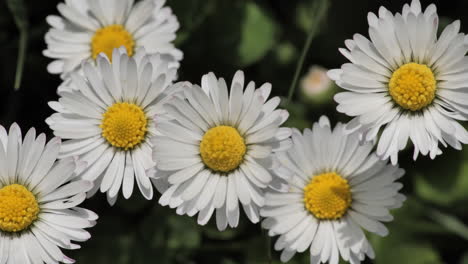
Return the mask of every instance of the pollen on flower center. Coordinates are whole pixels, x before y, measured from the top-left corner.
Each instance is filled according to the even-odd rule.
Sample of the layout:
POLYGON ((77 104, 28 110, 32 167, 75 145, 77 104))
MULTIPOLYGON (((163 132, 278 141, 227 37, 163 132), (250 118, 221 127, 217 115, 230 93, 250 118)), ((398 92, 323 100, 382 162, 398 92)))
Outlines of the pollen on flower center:
POLYGON ((411 63, 403 65, 393 73, 389 83, 389 92, 394 101, 403 108, 413 111, 416 111, 421 109, 432 103, 435 96, 436 88, 436 80, 432 71, 430 68, 423 64, 411 63))
POLYGON ((200 151, 202 159, 205 165, 215 171, 228 172, 237 168, 242 162, 247 149, 243 138, 235 128, 228 126, 217 126, 208 130, 203 137, 200 146, 200 151))
POLYGON ((306 209, 314 215, 318 219, 329 220, 338 219, 342 217, 350 206, 352 201, 352 196, 349 183, 335 172, 331 172, 314 176, 308 185, 304 189, 304 202, 306 209))
POLYGON ((97 30, 92 39, 91 43, 92 55, 93 59, 96 59, 99 53, 104 52, 111 61, 113 49, 125 46, 128 56, 132 56, 134 51, 135 42, 132 36, 123 26, 119 25, 110 25, 97 30))
POLYGON ((103 115, 102 122, 100 126, 102 129, 102 135, 112 146, 127 150, 132 148, 140 143, 144 140, 147 130, 147 118, 142 108, 134 104, 124 102, 122 103, 116 103, 109 107, 103 115))
POLYGON ((8 185, 0 189, 0 230, 6 232, 19 232, 28 228, 38 217, 39 211, 40 211, 38 203, 34 195, 22 185, 16 184, 8 185))

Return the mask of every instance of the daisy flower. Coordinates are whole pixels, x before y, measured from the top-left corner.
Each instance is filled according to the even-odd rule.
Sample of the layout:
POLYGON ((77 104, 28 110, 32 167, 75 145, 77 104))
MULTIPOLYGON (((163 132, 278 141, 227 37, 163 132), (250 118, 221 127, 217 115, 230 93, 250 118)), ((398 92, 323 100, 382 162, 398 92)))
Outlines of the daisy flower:
POLYGON ((274 180, 269 170, 272 164, 272 153, 287 149, 290 145, 290 129, 280 127, 288 117, 288 111, 276 109, 280 102, 279 98, 275 97, 267 101, 271 90, 271 85, 266 83, 256 90, 254 82, 250 82, 244 91, 244 74, 239 70, 234 76, 229 95, 227 84, 223 78, 217 79, 213 72, 203 76, 201 86, 194 85, 184 91, 186 99, 175 98, 166 104, 166 112, 174 119, 161 122, 156 119, 158 135, 153 138, 154 158, 158 169, 166 172, 169 185, 159 200, 160 204, 177 209, 177 213, 192 216, 198 213, 198 224, 206 225, 216 209, 216 222, 219 230, 224 230, 227 226, 234 227, 238 226, 240 205, 249 219, 255 223, 259 221, 259 207, 264 205, 264 190, 274 180))
POLYGON ((290 188, 280 191, 268 191, 265 197, 265 205, 261 211, 261 216, 266 217, 262 224, 270 236, 280 235, 275 245, 275 250, 282 250, 281 259, 284 263, 292 258, 295 253, 310 249, 310 264, 325 263, 338 264, 340 258, 351 263, 360 263, 366 256, 373 258, 374 252, 362 229, 383 236, 388 235, 388 230, 381 222, 391 221, 393 217, 389 214, 389 209, 400 207, 406 198, 397 192, 402 188, 402 184, 394 182, 404 174, 404 170, 388 164, 372 153, 373 144, 366 143, 360 146, 357 133, 347 135, 344 131, 344 124, 339 124, 332 130, 328 118, 322 116, 312 129, 306 129, 302 135, 296 128, 292 134, 293 147, 286 152, 277 153, 275 170, 278 175, 287 180, 290 188))
POLYGON ((81 179, 75 175, 76 168, 83 165, 71 158, 56 161, 61 143, 59 138, 54 138, 46 144, 46 135, 40 134, 36 139, 36 132, 33 127, 28 131, 23 140, 19 126, 13 123, 8 133, 4 127, 0 126, 0 264, 36 263, 73 263, 74 261, 63 254, 60 248, 69 249, 77 249, 81 247, 72 241, 84 242, 92 236, 84 229, 94 226, 98 216, 90 211, 77 206, 85 200, 87 191, 92 188, 92 183, 81 179))
POLYGON ((42 53, 46 56, 55 60, 48 65, 48 72, 55 74, 61 74, 65 77, 70 72, 79 69, 83 60, 97 60, 99 53, 105 53, 110 59, 114 48, 125 47, 129 56, 133 56, 138 48, 143 47, 150 54, 159 53, 163 56, 179 62, 182 58, 182 52, 174 47, 172 42, 176 37, 175 33, 179 27, 179 23, 169 7, 164 7, 165 0, 145 0, 134 3, 134 0, 66 0, 65 3, 59 3, 57 8, 61 16, 49 15, 46 19, 51 28, 44 37, 48 48, 42 53))
POLYGON ((312 65, 307 74, 302 78, 300 83, 301 91, 303 95, 309 98, 313 98, 323 94, 328 91, 329 91, 333 84, 330 78, 328 77, 326 69, 322 67, 317 65, 312 65))
POLYGON ((346 49, 340 49, 341 53, 351 62, 345 64, 339 69, 329 71, 329 75, 338 85, 348 91, 336 94, 335 99, 338 103, 338 111, 354 117, 347 126, 348 131, 360 130, 364 134, 363 139, 367 141, 375 140, 380 131, 381 136, 377 146, 377 154, 384 159, 391 158, 393 164, 397 164, 398 152, 404 149, 409 140, 414 144, 414 160, 419 154, 428 155, 432 158, 441 153, 439 143, 445 147, 449 146, 461 150, 461 143, 468 144, 468 132, 458 123, 468 119, 468 98, 466 94, 468 87, 468 57, 464 55, 468 52, 468 39, 460 31, 460 22, 456 21, 446 27, 437 39, 438 18, 435 5, 430 5, 422 13, 420 1, 413 0, 411 5, 405 5, 402 12, 394 15, 383 7, 380 7, 378 16, 370 12, 368 16, 370 40, 359 34, 355 34, 352 40, 346 40, 346 49))
POLYGON ((122 186, 123 196, 128 199, 132 195, 135 180, 140 191, 146 199, 152 199, 153 191, 150 178, 153 174, 152 147, 151 143, 148 139, 155 134, 155 127, 152 117, 163 112, 162 105, 178 87, 167 90, 176 76, 176 68, 169 67, 167 61, 162 59, 159 55, 146 55, 141 52, 130 58, 123 48, 114 50, 111 64, 105 55, 100 55, 97 60, 97 66, 90 62, 83 64, 84 76, 75 73, 71 77, 72 88, 59 92, 60 97, 58 101, 48 103, 57 113, 52 115, 46 120, 55 135, 68 140, 63 143, 59 156, 61 158, 76 156, 88 164, 87 169, 81 174, 81 178, 95 182, 95 187, 88 195, 92 196, 99 188, 103 192, 107 192, 107 197, 110 204, 114 204, 122 186))

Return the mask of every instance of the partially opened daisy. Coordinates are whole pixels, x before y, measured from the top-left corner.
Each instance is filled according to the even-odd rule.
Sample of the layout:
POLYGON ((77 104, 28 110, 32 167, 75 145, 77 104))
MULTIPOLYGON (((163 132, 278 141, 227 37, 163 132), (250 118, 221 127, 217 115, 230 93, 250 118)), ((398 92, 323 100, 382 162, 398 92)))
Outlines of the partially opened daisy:
POLYGON ((445 28, 437 39, 438 17, 433 3, 422 13, 420 1, 414 0, 410 6, 406 4, 403 8, 402 14, 398 13, 394 15, 383 7, 379 8, 379 17, 372 13, 368 15, 370 41, 360 34, 356 34, 353 39, 345 42, 347 49, 340 49, 341 53, 352 62, 344 64, 341 68, 329 71, 329 75, 338 85, 347 91, 336 95, 335 99, 338 103, 337 111, 356 117, 348 124, 347 129, 351 131, 358 129, 363 132, 365 140, 374 140, 382 131, 376 153, 384 159, 391 157, 392 163, 396 165, 399 151, 405 148, 409 139, 414 145, 414 160, 421 153, 432 158, 441 153, 439 142, 445 147, 449 145, 457 149, 461 149, 461 143, 468 144, 468 133, 457 120, 468 120, 468 98, 466 92, 468 88, 468 57, 464 55, 468 50, 468 39, 460 31, 460 22, 456 21, 445 28))
POLYGON ((289 116, 286 110, 276 109, 281 99, 275 97, 267 101, 272 87, 268 82, 256 90, 254 82, 250 82, 244 90, 244 73, 239 71, 234 75, 229 94, 227 85, 224 79, 217 79, 213 72, 203 76, 201 87, 195 85, 185 90, 186 99, 175 98, 167 103, 165 108, 172 120, 159 122, 156 118, 158 135, 153 139, 154 151, 154 158, 157 168, 164 171, 168 174, 169 187, 162 195, 159 201, 162 205, 168 205, 173 208, 177 207, 177 213, 192 216, 198 213, 198 224, 205 225, 216 210, 216 222, 219 230, 223 230, 228 226, 235 228, 238 224, 241 205, 249 219, 254 223, 259 221, 259 208, 264 205, 264 190, 274 180, 268 169, 272 167, 272 154, 290 147, 290 128, 279 128, 289 116))
POLYGON ((269 236, 280 235, 275 245, 275 250, 282 250, 281 259, 284 263, 292 258, 296 252, 303 252, 310 249, 310 264, 326 263, 338 264, 340 258, 351 263, 359 263, 367 256, 373 258, 374 252, 365 235, 363 229, 381 236, 387 235, 388 230, 381 222, 391 221, 393 217, 389 214, 389 209, 400 207, 405 199, 403 195, 399 194, 402 184, 394 182, 404 174, 404 170, 388 164, 372 153, 373 143, 359 144, 359 135, 355 133, 348 135, 344 132, 344 124, 338 124, 333 130, 327 117, 321 117, 319 122, 313 125, 312 129, 306 129, 302 135, 298 130, 293 130, 292 136, 293 146, 289 151, 276 154, 276 173, 282 178, 287 179, 289 189, 278 191, 269 191, 265 197, 265 205, 261 210, 261 215, 267 218, 262 222, 263 227, 269 229, 269 236))
POLYGON ((81 179, 75 175, 76 168, 81 165, 72 158, 57 161, 60 144, 60 139, 54 138, 46 144, 46 137, 41 133, 37 138, 35 128, 29 129, 23 141, 19 125, 13 124, 7 134, 4 127, 0 126, 0 264, 39 263, 73 263, 74 261, 63 254, 60 248, 69 249, 77 249, 81 247, 72 241, 82 242, 87 240, 92 236, 84 229, 94 226, 97 215, 90 211, 76 206, 83 202, 86 197, 86 192, 92 188, 92 183, 81 179))
POLYGON ((182 57, 182 52, 174 47, 172 42, 176 37, 175 33, 179 27, 179 23, 169 7, 164 7, 165 0, 145 0, 134 3, 134 0, 66 0, 65 3, 59 3, 57 7, 59 12, 62 16, 51 15, 47 17, 48 24, 52 27, 45 36, 47 47, 44 51, 44 55, 55 60, 48 65, 48 72, 66 76, 69 72, 79 69, 83 60, 92 59, 97 59, 100 53, 104 53, 111 59, 113 48, 125 47, 129 56, 133 56, 137 49, 143 47, 150 54, 159 53, 178 62, 182 57))
POLYGON ((151 199, 153 195, 153 190, 150 178, 154 172, 149 172, 154 166, 152 159, 152 146, 149 138, 156 133, 153 121, 154 115, 163 113, 163 104, 177 88, 167 89, 172 83, 176 74, 176 68, 169 67, 167 61, 162 59, 159 55, 147 55, 139 53, 132 57, 127 56, 125 49, 114 49, 111 65, 106 56, 100 55, 97 60, 97 67, 92 63, 83 64, 84 77, 76 73, 72 75, 70 85, 73 87, 59 92, 60 97, 58 101, 48 103, 57 113, 52 115, 46 120, 55 135, 68 140, 64 142, 60 154, 60 158, 77 156, 89 166, 80 177, 95 182, 95 188, 89 193, 91 197, 99 188, 103 192, 107 192, 108 199, 111 204, 115 203, 121 186, 125 198, 129 198, 132 194, 135 182, 145 198, 151 199))

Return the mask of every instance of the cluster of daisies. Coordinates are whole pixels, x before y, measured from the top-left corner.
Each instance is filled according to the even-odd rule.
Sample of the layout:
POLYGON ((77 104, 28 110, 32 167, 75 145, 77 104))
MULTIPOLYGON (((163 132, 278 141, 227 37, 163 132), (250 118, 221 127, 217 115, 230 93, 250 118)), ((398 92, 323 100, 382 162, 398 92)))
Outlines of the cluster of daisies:
POLYGON ((356 33, 340 51, 351 62, 327 73, 345 91, 335 95, 338 111, 354 117, 349 123, 332 126, 328 117, 323 117, 309 129, 302 131, 281 126, 288 118, 288 112, 279 108, 279 97, 270 98, 272 87, 268 82, 260 86, 246 80, 242 71, 237 71, 230 82, 211 73, 202 76, 200 85, 176 81, 182 54, 172 43, 179 24, 164 0, 88 0, 67 0, 57 6, 60 16, 48 16, 47 21, 51 27, 45 38, 47 45, 44 55, 54 59, 48 66, 49 73, 61 74, 63 82, 58 89, 59 100, 48 103, 55 113, 45 120, 57 137, 46 143, 45 135, 30 129, 24 137, 16 123, 7 131, 0 125, 0 264, 74 263, 60 249, 78 249, 76 242, 86 241, 91 236, 85 229, 93 226, 98 218, 96 214, 78 206, 99 191, 105 193, 110 204, 116 203, 120 193, 128 200, 136 188, 148 200, 153 199, 157 189, 160 205, 172 207, 179 215, 197 216, 198 224, 205 225, 214 217, 218 229, 235 228, 240 220, 241 210, 253 224, 261 221, 269 236, 278 236, 274 248, 281 251, 281 260, 286 262, 298 252, 310 250, 310 263, 339 263, 340 259, 354 264, 375 256, 364 231, 386 236, 389 232, 383 223, 393 220, 390 210, 401 206, 406 197, 400 193, 402 184, 396 181, 406 173, 397 164, 398 153, 411 141, 414 146, 414 159, 421 153, 432 158, 442 153, 439 144, 459 149, 468 142, 468 133, 458 121, 468 119, 468 56, 468 38, 458 30, 461 24, 457 21, 447 27, 437 39, 438 18, 434 4, 423 10, 418 0, 404 6, 401 13, 393 14, 382 6, 377 15, 368 13, 370 39, 356 33))

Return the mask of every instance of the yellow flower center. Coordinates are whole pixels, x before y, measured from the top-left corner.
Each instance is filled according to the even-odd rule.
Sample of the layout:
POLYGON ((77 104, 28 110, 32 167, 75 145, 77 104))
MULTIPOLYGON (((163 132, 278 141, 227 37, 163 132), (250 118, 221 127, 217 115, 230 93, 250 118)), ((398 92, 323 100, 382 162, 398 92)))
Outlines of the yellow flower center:
POLYGON ((338 219, 342 217, 350 206, 352 201, 352 195, 348 182, 340 176, 334 172, 329 173, 324 173, 313 177, 309 184, 304 189, 304 203, 306 208, 318 219, 329 220, 338 219))
POLYGON ((389 92, 394 101, 403 108, 413 111, 416 111, 421 109, 432 103, 435 96, 436 86, 436 80, 433 73, 430 68, 423 64, 411 63, 403 65, 393 73, 389 83, 389 92))
POLYGON ((38 217, 39 211, 40 211, 38 203, 34 195, 23 186, 18 184, 11 184, 0 189, 0 230, 6 232, 19 232, 24 230, 30 226, 38 217))
POLYGON ((109 107, 103 115, 102 122, 100 126, 102 129, 102 136, 113 146, 127 150, 132 148, 140 143, 144 140, 147 130, 147 118, 142 108, 134 104, 124 102, 122 103, 116 103, 109 107))
POLYGON ((131 34, 122 26, 117 24, 115 25, 110 25, 97 30, 92 39, 91 46, 93 59, 96 59, 99 53, 104 52, 111 61, 112 58, 112 53, 115 48, 125 47, 129 56, 133 56, 134 50, 135 42, 131 34))
POLYGON ((208 130, 203 137, 200 146, 200 151, 202 159, 205 165, 215 171, 228 172, 237 168, 243 160, 246 150, 246 146, 243 138, 235 128, 228 126, 217 126, 208 130))

